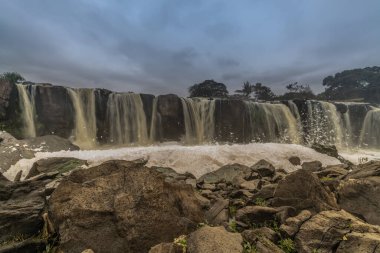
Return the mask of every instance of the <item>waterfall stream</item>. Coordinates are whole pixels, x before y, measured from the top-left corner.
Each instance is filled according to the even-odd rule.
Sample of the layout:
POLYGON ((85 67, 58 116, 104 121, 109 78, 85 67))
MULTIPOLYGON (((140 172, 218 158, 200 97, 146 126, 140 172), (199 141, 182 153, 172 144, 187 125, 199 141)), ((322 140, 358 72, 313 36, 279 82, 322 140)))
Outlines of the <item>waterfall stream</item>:
POLYGON ((16 86, 18 91, 19 97, 19 103, 21 111, 22 118, 24 130, 23 132, 24 138, 29 138, 36 137, 35 111, 35 107, 34 103, 35 99, 35 86, 33 85, 31 86, 27 85, 17 84, 16 86), (31 93, 27 92, 29 87, 31 89, 31 93))
POLYGON ((140 145, 147 144, 149 139, 145 113, 140 95, 132 93, 111 93, 108 98, 107 111, 107 116, 110 132, 110 142, 116 144, 138 144, 140 145))
POLYGON ((363 147, 372 147, 370 148, 380 147, 380 109, 376 108, 372 108, 367 114, 364 120, 363 127, 361 131, 360 140, 360 145, 363 147))
POLYGON ((96 135, 97 131, 96 125, 95 102, 95 95, 93 89, 67 89, 69 95, 72 101, 74 107, 75 113, 74 143, 78 145, 82 148, 89 149, 95 147, 97 143, 97 139, 96 135))

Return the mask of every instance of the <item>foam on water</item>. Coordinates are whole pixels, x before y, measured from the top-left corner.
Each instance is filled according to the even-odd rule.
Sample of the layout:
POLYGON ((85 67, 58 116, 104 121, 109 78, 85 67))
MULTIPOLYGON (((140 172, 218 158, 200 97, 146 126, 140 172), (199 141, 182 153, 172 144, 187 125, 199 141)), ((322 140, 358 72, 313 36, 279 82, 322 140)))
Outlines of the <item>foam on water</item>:
POLYGON ((115 159, 132 160, 143 158, 148 160, 147 166, 154 166, 169 167, 180 173, 189 172, 198 177, 204 174, 215 170, 226 164, 238 163, 249 166, 254 164, 262 158, 270 162, 278 169, 282 168, 288 171, 293 171, 299 168, 292 165, 287 159, 292 156, 298 156, 303 161, 311 161, 316 160, 321 161, 324 166, 341 163, 336 159, 319 153, 309 148, 300 145, 292 144, 264 143, 256 143, 241 145, 237 144, 231 145, 216 145, 184 146, 171 143, 158 146, 140 147, 129 147, 116 149, 100 150, 64 151, 50 153, 46 152, 36 153, 36 157, 32 159, 23 159, 9 169, 4 174, 7 178, 13 180, 18 171, 23 170, 23 179, 35 161, 45 158, 54 157, 72 157, 80 159, 88 160, 90 167, 101 163, 107 160, 115 159))

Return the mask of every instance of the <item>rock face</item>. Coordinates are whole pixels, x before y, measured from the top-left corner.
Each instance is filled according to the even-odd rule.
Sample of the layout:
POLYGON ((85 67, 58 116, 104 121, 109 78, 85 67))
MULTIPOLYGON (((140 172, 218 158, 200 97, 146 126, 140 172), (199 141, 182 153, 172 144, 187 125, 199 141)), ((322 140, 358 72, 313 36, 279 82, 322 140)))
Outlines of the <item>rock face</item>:
POLYGON ((147 252, 152 246, 161 242, 169 242, 179 235, 188 233, 195 229, 196 224, 203 221, 203 214, 199 203, 190 185, 166 182, 164 176, 156 170, 144 167, 131 162, 119 161, 111 161, 90 169, 74 171, 67 179, 62 181, 49 200, 49 211, 53 222, 59 230, 61 243, 59 248, 64 252, 80 252, 87 248, 91 248, 96 252, 147 252))
POLYGON ((212 183, 214 184, 220 182, 225 182, 232 183, 233 179, 237 177, 241 177, 242 178, 246 177, 250 175, 252 170, 248 167, 243 165, 238 164, 234 164, 230 165, 226 165, 222 167, 215 171, 205 174, 197 181, 207 183, 212 183))
POLYGON ((228 232, 222 227, 213 227, 205 226, 190 235, 187 243, 188 247, 187 252, 190 253, 241 253, 243 250, 242 244, 243 240, 241 235, 237 233, 232 233, 228 232))
POLYGON ((13 85, 9 82, 5 80, 0 80, 0 120, 5 120, 7 116, 10 103, 15 97, 16 90, 14 85, 13 85))
POLYGON ((347 211, 362 218, 366 221, 372 224, 380 225, 380 217, 379 213, 380 207, 380 162, 368 162, 370 163, 360 165, 358 169, 347 175, 347 180, 341 182, 338 188, 338 202, 341 207, 347 211))
POLYGON ((301 169, 288 175, 284 179, 280 181, 275 191, 273 201, 273 206, 284 206, 286 205, 294 207, 298 210, 309 209, 318 212, 326 210, 335 209, 339 209, 334 196, 331 192, 322 185, 320 181, 316 175, 309 171, 304 169, 301 169))
POLYGON ((314 216, 303 224, 300 229, 295 238, 298 253, 321 252, 321 253, 328 252, 380 252, 379 244, 380 246, 380 227, 367 224, 343 210, 339 211, 324 211, 314 216))

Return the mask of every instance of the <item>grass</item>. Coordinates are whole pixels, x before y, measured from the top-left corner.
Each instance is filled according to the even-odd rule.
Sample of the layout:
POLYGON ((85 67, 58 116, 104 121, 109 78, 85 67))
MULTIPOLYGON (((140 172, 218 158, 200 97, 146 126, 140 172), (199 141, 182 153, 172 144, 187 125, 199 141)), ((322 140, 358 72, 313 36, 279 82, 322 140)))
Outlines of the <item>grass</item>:
POLYGON ((257 249, 255 245, 253 245, 246 241, 244 241, 243 244, 243 253, 257 253, 257 249))
POLYGON ((182 252, 185 253, 186 253, 187 249, 187 239, 186 235, 182 235, 174 239, 174 244, 178 245, 178 246, 182 247, 182 252))
POLYGON ((334 178, 326 177, 322 177, 320 180, 320 181, 325 182, 335 180, 334 178))
POLYGON ((286 253, 296 253, 295 245, 293 240, 289 238, 285 238, 287 239, 283 239, 279 241, 278 246, 286 253))
POLYGON ((254 202, 255 204, 256 205, 266 207, 268 206, 266 201, 264 200, 266 199, 260 198, 256 198, 254 202))

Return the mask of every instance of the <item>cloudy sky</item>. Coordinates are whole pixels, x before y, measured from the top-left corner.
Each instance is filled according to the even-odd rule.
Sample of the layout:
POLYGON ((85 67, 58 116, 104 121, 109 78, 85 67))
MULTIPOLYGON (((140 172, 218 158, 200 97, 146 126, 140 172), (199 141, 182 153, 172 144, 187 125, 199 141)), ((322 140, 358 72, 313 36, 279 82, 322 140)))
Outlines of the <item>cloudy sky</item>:
POLYGON ((206 79, 212 79, 226 83, 231 93, 245 81, 260 82, 270 86, 277 94, 283 92, 286 84, 296 81, 309 84, 317 92, 322 91, 321 81, 324 77, 346 69, 380 65, 380 0, 372 0, 199 0, 4 0, 0 0, 0 72, 17 71, 29 80, 78 87, 101 87, 118 91, 131 91, 157 94, 174 93, 186 95, 188 86, 206 79))

